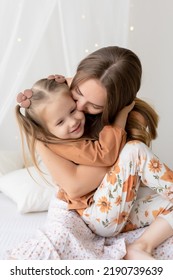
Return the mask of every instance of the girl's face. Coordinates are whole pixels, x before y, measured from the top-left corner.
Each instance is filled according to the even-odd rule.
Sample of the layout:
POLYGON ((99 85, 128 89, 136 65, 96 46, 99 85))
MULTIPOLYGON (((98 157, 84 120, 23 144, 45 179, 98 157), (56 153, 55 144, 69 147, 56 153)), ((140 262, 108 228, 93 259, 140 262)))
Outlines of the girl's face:
POLYGON ((57 97, 46 104, 46 105, 43 112, 43 117, 48 129, 52 134, 61 139, 75 139, 79 138, 83 135, 84 131, 85 117, 84 113, 77 110, 77 107, 75 102, 69 94, 70 93, 63 93, 58 95, 57 96, 57 97))
POLYGON ((106 88, 104 88, 99 80, 93 79, 89 79, 89 80, 82 82, 79 86, 72 90, 72 94, 73 98, 76 102, 77 106, 77 109, 86 113, 93 114, 98 114, 102 112, 106 102, 107 95, 106 88))

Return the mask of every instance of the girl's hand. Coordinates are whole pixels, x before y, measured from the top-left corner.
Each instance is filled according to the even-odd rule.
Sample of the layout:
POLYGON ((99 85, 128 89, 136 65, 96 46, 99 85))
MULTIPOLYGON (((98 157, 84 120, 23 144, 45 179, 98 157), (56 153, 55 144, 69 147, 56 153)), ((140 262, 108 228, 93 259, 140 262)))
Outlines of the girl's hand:
POLYGON ((135 102, 134 100, 131 104, 123 108, 118 114, 114 122, 115 127, 116 126, 119 126, 124 129, 125 129, 127 119, 128 115, 131 111, 133 108, 135 104, 135 102))
POLYGON ((126 114, 130 113, 130 111, 134 108, 135 104, 135 102, 134 100, 131 104, 123 108, 120 112, 124 110, 126 112, 128 113, 126 114))

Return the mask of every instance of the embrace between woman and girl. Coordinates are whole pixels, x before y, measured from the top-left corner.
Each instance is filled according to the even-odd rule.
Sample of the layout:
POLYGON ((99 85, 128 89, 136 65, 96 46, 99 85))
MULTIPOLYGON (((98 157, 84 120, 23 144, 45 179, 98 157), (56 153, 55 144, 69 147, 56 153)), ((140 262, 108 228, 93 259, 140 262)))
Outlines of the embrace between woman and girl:
POLYGON ((26 138, 33 162, 37 168, 36 151, 41 157, 59 188, 57 198, 67 202, 69 210, 75 210, 94 233, 105 237, 116 236, 118 233, 148 226, 142 235, 135 241, 126 247, 127 253, 124 259, 153 259, 151 251, 173 234, 173 173, 152 151, 150 147, 151 142, 157 135, 158 116, 154 109, 144 101, 136 97, 141 85, 142 69, 141 63, 137 55, 131 50, 115 46, 110 46, 98 50, 90 54, 79 63, 76 74, 72 80, 61 75, 52 75, 36 82, 31 88, 17 95, 16 115, 23 139, 26 138), (155 191, 153 195, 137 199, 138 190, 142 184, 155 191))

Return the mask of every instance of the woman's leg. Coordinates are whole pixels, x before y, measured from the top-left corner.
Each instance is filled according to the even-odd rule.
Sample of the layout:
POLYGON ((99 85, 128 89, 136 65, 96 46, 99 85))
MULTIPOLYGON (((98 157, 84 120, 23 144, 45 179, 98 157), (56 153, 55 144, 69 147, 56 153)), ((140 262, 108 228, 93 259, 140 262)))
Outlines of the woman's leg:
POLYGON ((155 248, 167 239, 173 235, 173 204, 169 201, 165 199, 161 196, 157 194, 153 195, 150 195, 144 198, 135 201, 134 205, 128 219, 128 221, 123 231, 128 231, 128 229, 135 228, 143 227, 145 225, 149 225, 140 237, 136 241, 131 244, 127 245, 127 253, 124 259, 152 259, 152 253, 155 248))
POLYGON ((147 228, 141 236, 141 237, 131 244, 127 246, 127 253, 124 259, 129 260, 144 260, 155 259, 152 257, 152 253, 155 248, 163 242, 173 235, 173 230, 169 223, 161 217, 157 217, 155 221, 148 227, 147 228))
MULTIPOLYGON (((136 172, 136 173, 140 178, 143 184, 147 186, 151 189, 156 192, 160 195, 173 202, 173 171, 168 168, 164 163, 159 160, 157 156, 153 153, 151 149, 143 143, 142 143, 138 141, 129 141, 125 146, 122 151, 122 153, 126 155, 126 159, 130 165, 130 168, 134 169, 133 170, 132 172, 136 172)), ((127 170, 129 173, 127 164, 126 163, 125 167, 127 170)))
POLYGON ((96 191, 94 197, 94 203, 82 212, 82 217, 92 230, 99 235, 104 236, 115 236, 120 232, 125 225, 134 203, 135 202, 140 180, 152 189, 171 201, 173 197, 173 172, 170 170, 162 163, 158 159, 146 145, 138 141, 130 141, 125 146, 121 152, 118 160, 116 163, 108 173, 99 187, 96 191))

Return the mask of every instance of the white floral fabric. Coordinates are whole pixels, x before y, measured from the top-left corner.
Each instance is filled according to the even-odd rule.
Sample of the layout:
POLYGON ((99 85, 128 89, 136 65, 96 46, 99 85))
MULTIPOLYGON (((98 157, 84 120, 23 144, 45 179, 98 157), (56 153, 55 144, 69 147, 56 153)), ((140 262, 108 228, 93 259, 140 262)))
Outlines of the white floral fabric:
MULTIPOLYGON (((144 229, 145 228, 119 234, 115 237, 104 238, 93 233, 86 225, 78 214, 74 211, 67 210, 67 205, 66 203, 55 198, 53 198, 51 202, 46 223, 42 229, 38 230, 33 238, 27 240, 27 241, 20 244, 15 248, 7 252, 6 259, 31 260, 70 260, 68 259, 77 260, 88 260, 95 259, 116 260, 123 259, 126 253, 126 243, 130 243, 140 236, 144 229)), ((172 237, 158 247, 154 252, 154 257, 158 259, 173 259, 173 237, 172 237)))

